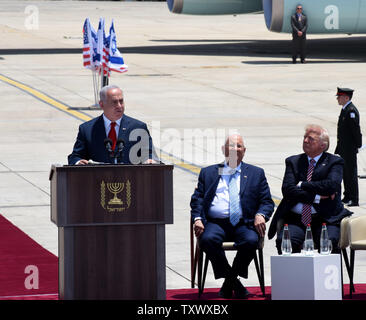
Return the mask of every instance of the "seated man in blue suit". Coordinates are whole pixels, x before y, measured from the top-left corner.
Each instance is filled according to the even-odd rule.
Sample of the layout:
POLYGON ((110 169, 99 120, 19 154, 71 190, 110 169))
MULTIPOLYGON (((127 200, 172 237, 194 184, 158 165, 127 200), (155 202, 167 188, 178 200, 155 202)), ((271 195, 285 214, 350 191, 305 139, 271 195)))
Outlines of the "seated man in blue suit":
POLYGON ((241 283, 237 276, 248 278, 248 267, 255 254, 258 245, 259 237, 264 237, 266 228, 265 222, 271 217, 274 207, 264 170, 258 167, 242 162, 246 150, 242 137, 236 134, 228 137, 222 149, 225 156, 225 162, 207 167, 202 169, 200 173, 197 186, 191 198, 191 215, 195 233, 201 248, 211 261, 215 278, 226 278, 218 295, 224 298, 231 298, 234 291, 235 298, 246 298, 249 294, 247 290, 241 283), (234 241, 238 251, 231 267, 222 248, 223 241, 234 241))
POLYGON ((305 238, 305 232, 307 224, 311 225, 314 243, 317 248, 319 248, 320 236, 322 224, 326 222, 329 239, 332 241, 333 253, 339 252, 338 244, 340 233, 340 223, 343 217, 353 214, 345 208, 341 201, 341 186, 344 162, 341 157, 326 152, 329 147, 329 136, 327 130, 317 125, 308 125, 305 129, 303 141, 303 149, 304 153, 290 157, 285 160, 286 167, 282 185, 283 198, 278 207, 271 222, 268 234, 270 240, 277 232, 276 246, 279 254, 281 254, 281 247, 283 228, 283 223, 288 224, 293 253, 300 252, 305 238))
POLYGON ((156 163, 157 157, 153 145, 152 139, 145 123, 124 114, 125 108, 124 98, 122 90, 113 84, 102 88, 100 92, 100 106, 103 111, 102 115, 80 125, 76 141, 72 152, 68 157, 68 163, 72 165, 76 164, 84 165, 91 162, 108 163, 115 163, 115 162, 128 164, 151 163, 156 163), (117 154, 118 145, 123 139, 123 151, 117 154), (110 137, 110 148, 112 152, 108 151, 105 140, 110 137))

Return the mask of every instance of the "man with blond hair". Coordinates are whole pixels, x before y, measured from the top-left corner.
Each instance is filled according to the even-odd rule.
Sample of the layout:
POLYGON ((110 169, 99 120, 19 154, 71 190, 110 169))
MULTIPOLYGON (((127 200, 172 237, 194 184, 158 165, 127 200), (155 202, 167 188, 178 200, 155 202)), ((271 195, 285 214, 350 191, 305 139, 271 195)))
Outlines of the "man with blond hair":
POLYGON ((279 254, 281 254, 281 246, 283 230, 283 225, 288 224, 291 236, 292 252, 301 252, 302 245, 304 241, 306 226, 310 223, 312 231, 315 245, 319 249, 320 232, 323 223, 326 223, 329 237, 332 242, 333 248, 333 252, 339 252, 338 243, 340 232, 340 223, 343 217, 353 214, 344 207, 341 198, 341 187, 344 161, 341 157, 328 153, 329 143, 329 135, 327 130, 318 125, 306 125, 303 141, 303 149, 304 153, 288 157, 285 161, 286 167, 282 187, 283 198, 278 207, 271 222, 268 235, 270 240, 277 233, 276 246, 279 254))

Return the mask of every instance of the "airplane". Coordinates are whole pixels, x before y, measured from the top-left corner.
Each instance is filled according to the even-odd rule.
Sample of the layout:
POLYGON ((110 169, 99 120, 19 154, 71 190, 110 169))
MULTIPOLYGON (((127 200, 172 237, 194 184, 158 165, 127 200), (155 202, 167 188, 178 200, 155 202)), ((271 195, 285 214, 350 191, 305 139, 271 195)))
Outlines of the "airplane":
POLYGON ((302 4, 304 14, 308 17, 308 27, 307 34, 357 34, 366 33, 366 0, 167 0, 167 4, 170 11, 174 13, 198 15, 209 15, 257 13, 264 13, 264 19, 268 30, 273 32, 292 33, 290 18, 294 13, 297 5, 302 4))

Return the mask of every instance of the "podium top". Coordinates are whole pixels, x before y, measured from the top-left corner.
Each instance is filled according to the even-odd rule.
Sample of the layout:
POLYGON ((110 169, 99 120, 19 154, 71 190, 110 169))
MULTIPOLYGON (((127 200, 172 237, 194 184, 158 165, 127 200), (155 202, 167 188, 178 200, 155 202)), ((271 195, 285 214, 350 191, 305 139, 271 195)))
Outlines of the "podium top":
POLYGON ((167 168, 174 169, 174 165, 168 165, 163 163, 151 164, 135 164, 137 165, 129 164, 114 164, 94 163, 90 163, 92 164, 84 165, 72 165, 52 164, 51 167, 49 176, 49 180, 51 181, 54 173, 57 169, 57 171, 70 170, 79 170, 79 169, 83 170, 83 168, 120 168, 141 168, 149 167, 160 168, 167 168))
POLYGON ((158 224, 173 223, 173 182, 172 173, 174 165, 154 164, 130 165, 107 164, 109 165, 69 165, 63 166, 53 165, 50 172, 51 188, 51 219, 58 227, 97 225, 134 224, 158 224))

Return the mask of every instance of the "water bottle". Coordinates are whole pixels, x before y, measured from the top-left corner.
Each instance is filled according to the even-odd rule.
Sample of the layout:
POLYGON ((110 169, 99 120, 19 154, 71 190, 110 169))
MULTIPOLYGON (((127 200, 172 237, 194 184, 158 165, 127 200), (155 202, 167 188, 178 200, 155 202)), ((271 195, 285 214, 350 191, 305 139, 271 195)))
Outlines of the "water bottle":
POLYGON ((288 228, 288 224, 285 224, 284 226, 281 245, 282 255, 290 255, 292 251, 289 229, 288 228))
POLYGON ((330 254, 330 250, 328 233, 327 230, 326 223, 323 223, 322 226, 320 240, 320 254, 326 255, 330 254))
POLYGON ((314 253, 314 245, 313 238, 311 230, 310 224, 308 224, 306 230, 304 246, 305 255, 310 256, 312 256, 314 253))

